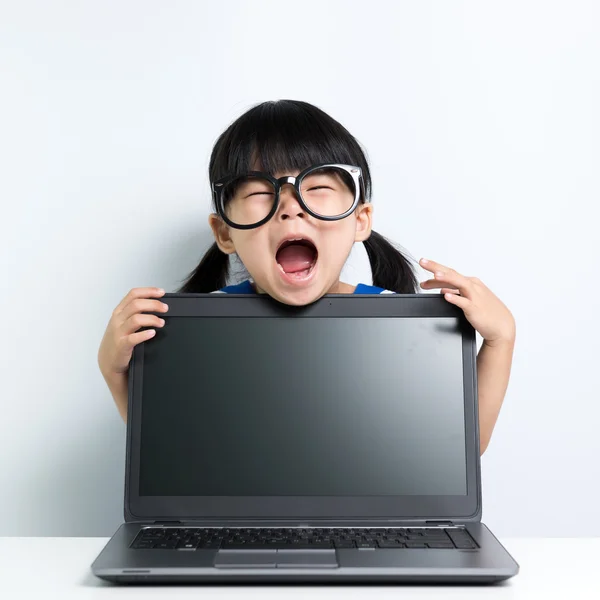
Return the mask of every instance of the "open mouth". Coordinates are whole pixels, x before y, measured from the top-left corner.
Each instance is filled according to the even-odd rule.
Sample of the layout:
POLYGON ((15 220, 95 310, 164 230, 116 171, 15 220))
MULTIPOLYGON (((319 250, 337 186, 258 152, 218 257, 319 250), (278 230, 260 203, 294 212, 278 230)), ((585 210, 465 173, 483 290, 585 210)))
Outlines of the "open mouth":
POLYGON ((317 262, 318 254, 316 247, 309 239, 300 238, 287 240, 283 242, 277 251, 276 256, 277 263, 281 271, 290 278, 300 280, 307 278, 312 272, 317 262))

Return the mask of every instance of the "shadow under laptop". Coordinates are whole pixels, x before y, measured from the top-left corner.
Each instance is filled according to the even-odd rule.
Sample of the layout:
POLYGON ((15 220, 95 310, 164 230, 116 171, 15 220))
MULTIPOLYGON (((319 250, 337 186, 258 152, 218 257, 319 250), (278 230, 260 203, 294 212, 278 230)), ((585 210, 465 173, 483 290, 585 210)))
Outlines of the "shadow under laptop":
POLYGON ((405 582, 358 581, 350 584, 346 581, 342 582, 314 582, 309 581, 271 582, 235 582, 231 581, 223 582, 187 582, 183 581, 171 582, 147 582, 115 583, 102 580, 90 573, 85 576, 81 583, 82 587, 121 587, 125 586, 142 587, 172 587, 183 588, 187 587, 194 588, 205 587, 216 588, 223 587, 237 587, 268 588, 291 587, 318 588, 323 586, 337 588, 368 587, 378 587, 391 588, 404 587, 435 588, 446 587, 456 589, 487 587, 491 586, 495 588, 511 587, 514 585, 510 579, 493 583, 463 582, 405 582))

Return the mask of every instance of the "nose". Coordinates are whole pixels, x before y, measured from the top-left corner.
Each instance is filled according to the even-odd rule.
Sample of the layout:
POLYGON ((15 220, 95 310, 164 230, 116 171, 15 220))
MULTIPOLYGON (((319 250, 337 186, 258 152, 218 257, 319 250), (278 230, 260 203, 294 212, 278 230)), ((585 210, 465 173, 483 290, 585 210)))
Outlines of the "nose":
POLYGON ((280 193, 280 200, 278 210, 278 217, 282 219, 287 219, 295 215, 301 218, 305 218, 306 214, 298 199, 294 186, 290 183, 284 183, 281 188, 280 193))

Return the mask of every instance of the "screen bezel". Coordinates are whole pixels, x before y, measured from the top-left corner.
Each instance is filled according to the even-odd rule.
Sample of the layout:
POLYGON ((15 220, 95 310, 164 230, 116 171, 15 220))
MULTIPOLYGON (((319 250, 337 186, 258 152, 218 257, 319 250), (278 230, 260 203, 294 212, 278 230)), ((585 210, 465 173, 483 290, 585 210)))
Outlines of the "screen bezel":
POLYGON ((291 521, 383 519, 388 520, 415 520, 442 519, 468 521, 481 520, 481 498, 475 331, 459 307, 452 305, 439 294, 327 294, 308 306, 292 306, 281 303, 265 294, 166 293, 160 298, 169 304, 169 313, 154 313, 168 321, 175 318, 213 317, 217 318, 234 317, 269 318, 287 316, 303 318, 373 317, 419 318, 424 317, 453 317, 458 319, 462 335, 465 429, 465 449, 467 494, 458 496, 429 495, 369 496, 139 496, 143 367, 144 363, 144 345, 161 337, 160 327, 153 339, 135 346, 129 368, 129 379, 125 487, 125 521, 164 521, 204 519, 279 519, 291 521))

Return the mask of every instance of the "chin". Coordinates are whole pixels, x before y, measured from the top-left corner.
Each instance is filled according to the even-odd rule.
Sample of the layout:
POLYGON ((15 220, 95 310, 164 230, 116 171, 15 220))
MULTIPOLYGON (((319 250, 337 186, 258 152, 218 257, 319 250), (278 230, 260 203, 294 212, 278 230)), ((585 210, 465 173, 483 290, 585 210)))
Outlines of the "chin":
POLYGON ((319 285, 319 281, 316 264, 312 273, 309 273, 307 277, 296 280, 290 278, 290 276, 282 272, 277 264, 275 264, 275 279, 268 277, 268 288, 259 284, 257 285, 277 301, 288 305, 299 306, 311 304, 324 295, 323 286, 319 285))
POLYGON ((281 285, 274 285, 267 289, 263 288, 271 297, 284 304, 295 306, 301 306, 310 304, 320 298, 325 293, 322 292, 314 286, 303 288, 284 289, 281 285))
POLYGON ((295 292, 289 293, 279 297, 273 296, 278 301, 288 305, 295 306, 303 306, 308 305, 314 302, 320 298, 324 294, 317 294, 314 292, 302 291, 304 292, 295 292))

